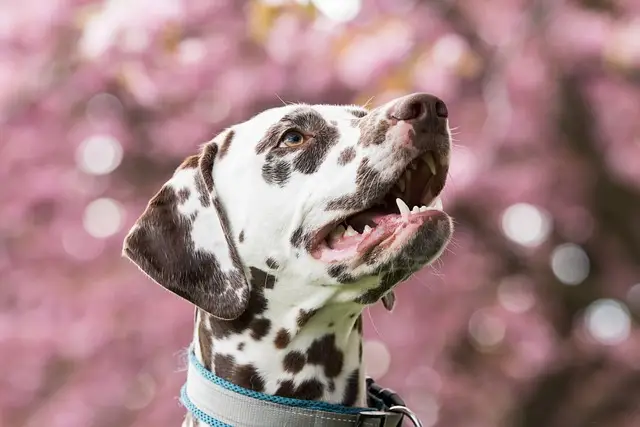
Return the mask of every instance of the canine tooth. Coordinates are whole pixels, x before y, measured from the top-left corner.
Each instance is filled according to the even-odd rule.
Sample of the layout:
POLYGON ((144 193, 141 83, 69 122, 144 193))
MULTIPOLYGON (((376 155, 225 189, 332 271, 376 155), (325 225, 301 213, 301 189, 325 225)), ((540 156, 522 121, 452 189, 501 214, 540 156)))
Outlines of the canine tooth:
POLYGON ((422 206, 419 208, 419 212, 426 212, 428 209, 428 207, 426 206, 422 206))
POLYGON ((411 170, 417 170, 417 162, 414 160, 410 162, 410 166, 409 164, 411 170))
POLYGON ((365 225, 363 233, 368 233, 372 231, 372 229, 369 225, 365 225))
POLYGON ((410 211, 409 207, 407 205, 401 198, 396 198, 396 203, 399 209, 400 213, 402 217, 406 217, 409 215, 410 211))
POLYGON ((417 213, 419 212, 419 208, 418 206, 414 206, 411 211, 413 213, 417 213))
POLYGON ((442 210, 443 207, 442 200, 438 197, 431 202, 430 207, 440 210, 442 210))
POLYGON ((426 153, 423 158, 427 164, 432 174, 435 175, 436 173, 436 168, 435 161, 432 154, 430 153, 426 153))
POLYGON ((352 226, 348 226, 348 227, 345 232, 344 235, 348 237, 351 236, 353 236, 359 234, 359 233, 352 228, 352 226))

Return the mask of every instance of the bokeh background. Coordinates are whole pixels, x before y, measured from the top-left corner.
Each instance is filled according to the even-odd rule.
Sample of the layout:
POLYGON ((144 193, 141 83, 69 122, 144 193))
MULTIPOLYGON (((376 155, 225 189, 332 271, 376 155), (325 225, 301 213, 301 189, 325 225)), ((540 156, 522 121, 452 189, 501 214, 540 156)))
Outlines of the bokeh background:
POLYGON ((389 315, 380 305, 365 311, 368 365, 372 376, 401 393, 429 427, 628 427, 640 425, 640 4, 637 0, 327 0, 303 1, 162 0, 3 0, 0 11, 0 425, 10 427, 138 427, 179 425, 184 412, 176 398, 184 377, 181 351, 191 339, 192 307, 148 281, 119 254, 124 234, 181 160, 223 128, 282 102, 381 104, 394 97, 416 91, 432 92, 447 102, 456 139, 449 182, 442 199, 458 225, 454 242, 443 258, 399 288, 397 309, 389 315))

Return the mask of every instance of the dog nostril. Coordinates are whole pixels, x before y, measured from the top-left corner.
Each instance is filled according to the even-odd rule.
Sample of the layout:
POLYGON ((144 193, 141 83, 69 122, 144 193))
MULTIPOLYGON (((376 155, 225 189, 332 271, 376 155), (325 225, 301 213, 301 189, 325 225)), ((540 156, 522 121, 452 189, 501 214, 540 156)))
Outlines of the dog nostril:
POLYGON ((425 107, 422 102, 415 101, 401 106, 395 111, 394 117, 399 120, 409 121, 413 120, 418 119, 422 116, 425 110, 425 107))
POLYGON ((448 118, 448 110, 444 102, 438 100, 435 105, 436 115, 441 118, 448 118))

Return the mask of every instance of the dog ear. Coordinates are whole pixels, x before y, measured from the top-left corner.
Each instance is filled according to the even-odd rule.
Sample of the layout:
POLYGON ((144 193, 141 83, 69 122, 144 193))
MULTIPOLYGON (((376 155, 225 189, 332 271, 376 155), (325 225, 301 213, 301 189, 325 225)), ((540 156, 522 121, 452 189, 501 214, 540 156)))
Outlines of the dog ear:
POLYGON ((382 296, 381 300, 383 305, 387 311, 392 311, 395 305, 396 299, 394 291, 389 291, 389 292, 382 296))
POLYGON ((147 275, 160 285, 220 319, 233 320, 244 312, 248 303, 250 290, 238 252, 231 236, 228 220, 214 189, 212 174, 213 165, 218 149, 215 140, 204 147, 201 154, 187 158, 175 172, 173 176, 151 200, 144 212, 131 229, 124 242, 123 254, 134 263, 147 275))

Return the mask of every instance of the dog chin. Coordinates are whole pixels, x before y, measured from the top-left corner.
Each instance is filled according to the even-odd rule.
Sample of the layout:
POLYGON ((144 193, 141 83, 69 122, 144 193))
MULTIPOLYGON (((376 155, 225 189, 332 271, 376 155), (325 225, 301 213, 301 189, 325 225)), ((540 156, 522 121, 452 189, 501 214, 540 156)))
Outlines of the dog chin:
POLYGON ((391 246, 386 248, 379 246, 371 253, 370 258, 367 262, 370 272, 366 275, 374 275, 378 277, 378 282, 377 286, 370 288, 355 301, 367 305, 376 303, 398 284, 406 280, 414 273, 437 259, 442 253, 449 242, 453 232, 453 224, 450 217, 442 211, 438 211, 431 216, 431 221, 426 221, 416 230, 403 240, 397 239, 391 246))

